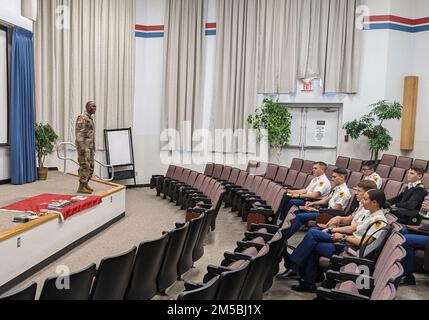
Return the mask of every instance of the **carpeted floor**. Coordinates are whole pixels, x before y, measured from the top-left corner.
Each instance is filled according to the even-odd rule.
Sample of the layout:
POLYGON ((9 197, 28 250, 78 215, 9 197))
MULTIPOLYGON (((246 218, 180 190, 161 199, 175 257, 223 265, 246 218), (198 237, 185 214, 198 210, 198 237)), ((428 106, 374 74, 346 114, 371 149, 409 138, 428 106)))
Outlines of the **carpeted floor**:
MULTIPOLYGON (((98 263, 105 257, 113 256, 127 251, 141 242, 158 238, 162 232, 174 228, 175 222, 184 222, 184 212, 168 202, 156 197, 154 190, 144 189, 132 189, 127 191, 127 217, 121 221, 60 259, 21 284, 18 288, 24 286, 30 282, 34 281, 38 283, 38 295, 40 293, 44 280, 49 277, 54 276, 58 267, 66 266, 73 272, 84 268, 92 263, 98 263)), ((205 273, 207 265, 211 264, 218 265, 222 260, 224 251, 234 251, 236 241, 242 240, 245 229, 245 224, 227 210, 222 209, 218 217, 217 230, 209 236, 204 257, 196 264, 196 268, 184 275, 184 280, 201 281, 205 273)), ((310 294, 299 294, 290 289, 296 282, 292 280, 287 282, 276 281, 272 289, 266 294, 265 299, 276 300, 308 300, 315 297, 310 294)), ((423 275, 418 277, 419 286, 401 288, 398 294, 398 299, 429 299, 429 276, 423 275)), ((157 297, 154 299, 175 299, 180 292, 184 290, 183 282, 178 282, 169 289, 166 297, 157 297)), ((304 234, 300 233, 290 241, 292 245, 297 245, 302 238, 304 234)))

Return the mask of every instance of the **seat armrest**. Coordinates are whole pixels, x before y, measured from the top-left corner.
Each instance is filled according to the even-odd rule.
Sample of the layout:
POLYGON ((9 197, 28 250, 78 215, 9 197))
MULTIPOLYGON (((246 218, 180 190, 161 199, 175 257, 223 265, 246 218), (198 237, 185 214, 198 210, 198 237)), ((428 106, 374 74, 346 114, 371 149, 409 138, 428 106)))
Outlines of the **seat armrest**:
POLYGON ((267 229, 270 234, 274 234, 278 232, 280 229, 280 227, 279 226, 264 224, 252 224, 251 227, 251 231, 255 232, 262 229, 267 229))
POLYGON ((264 246, 264 245, 256 243, 239 241, 237 244, 238 248, 235 251, 235 253, 240 253, 245 250, 250 248, 254 248, 258 251, 260 251, 264 246))
POLYGON ((253 257, 251 256, 239 253, 224 252, 226 253, 224 255, 225 259, 226 259, 233 262, 235 261, 244 260, 249 261, 253 259, 253 257))
POLYGON ((364 301, 368 301, 371 299, 368 297, 351 293, 339 290, 331 290, 323 288, 318 288, 317 290, 317 294, 318 298, 330 300, 347 300, 364 301))
POLYGON ((199 289, 203 287, 204 285, 204 284, 192 282, 190 281, 186 281, 184 284, 186 292, 187 291, 191 291, 199 289))

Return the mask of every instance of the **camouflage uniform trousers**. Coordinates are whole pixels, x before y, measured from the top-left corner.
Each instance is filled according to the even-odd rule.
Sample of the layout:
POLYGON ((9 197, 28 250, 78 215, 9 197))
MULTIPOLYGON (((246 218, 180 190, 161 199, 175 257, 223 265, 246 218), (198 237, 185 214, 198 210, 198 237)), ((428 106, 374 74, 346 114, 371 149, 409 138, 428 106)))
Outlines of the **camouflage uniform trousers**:
POLYGON ((94 149, 86 148, 81 148, 77 147, 78 155, 78 162, 80 166, 79 173, 80 183, 87 184, 93 175, 94 173, 94 162, 95 154, 94 149))

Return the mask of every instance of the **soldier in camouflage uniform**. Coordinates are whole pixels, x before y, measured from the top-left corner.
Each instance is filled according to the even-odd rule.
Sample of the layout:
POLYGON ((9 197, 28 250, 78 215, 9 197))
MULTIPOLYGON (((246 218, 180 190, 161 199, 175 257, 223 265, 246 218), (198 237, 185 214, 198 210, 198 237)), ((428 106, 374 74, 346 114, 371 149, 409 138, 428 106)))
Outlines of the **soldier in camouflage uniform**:
POLYGON ((80 183, 78 193, 85 194, 92 194, 94 190, 88 185, 89 181, 93 175, 94 171, 95 142, 95 124, 92 117, 96 112, 96 106, 95 102, 91 101, 86 104, 86 112, 78 117, 76 124, 76 144, 78 155, 78 161, 80 166, 79 173, 80 183))

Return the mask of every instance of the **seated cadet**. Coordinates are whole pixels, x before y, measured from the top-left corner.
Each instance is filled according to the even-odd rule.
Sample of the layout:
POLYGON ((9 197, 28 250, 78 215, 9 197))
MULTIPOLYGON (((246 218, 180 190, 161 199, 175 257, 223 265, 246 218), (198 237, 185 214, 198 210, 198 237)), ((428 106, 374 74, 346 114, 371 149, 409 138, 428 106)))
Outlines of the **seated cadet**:
MULTIPOLYGON (((403 259, 402 263, 404 270, 404 275, 401 281, 400 285, 416 285, 416 281, 413 274, 416 270, 415 261, 415 250, 425 250, 426 246, 429 242, 429 235, 425 234, 420 234, 416 232, 410 231, 408 229, 404 228, 401 232, 404 236, 406 238, 406 242, 403 246, 407 253, 406 257, 403 259)), ((422 204, 422 212, 429 212, 429 198, 422 204)))
POLYGON ((307 261, 308 257, 313 254, 316 247, 321 243, 327 243, 331 244, 324 252, 324 256, 329 257, 334 253, 335 249, 332 234, 352 235, 357 230, 359 225, 369 216, 369 212, 363 208, 362 200, 365 193, 373 189, 377 189, 377 185, 372 181, 366 180, 368 181, 361 181, 355 189, 356 193, 356 199, 359 205, 351 215, 346 217, 336 217, 330 220, 327 225, 327 229, 321 230, 318 228, 312 228, 301 243, 290 257, 286 254, 285 261, 286 271, 282 274, 278 275, 278 279, 284 280, 297 275, 299 268, 303 262, 307 261))
POLYGON ((418 225, 421 223, 422 219, 419 214, 423 202, 427 194, 424 184, 421 182, 424 175, 424 169, 417 167, 413 167, 408 172, 407 178, 408 180, 408 185, 404 191, 396 197, 387 201, 391 206, 391 213, 398 217, 398 222, 407 225, 418 225))
POLYGON ((381 190, 383 182, 381 177, 377 174, 376 169, 377 171, 377 163, 374 161, 367 161, 363 163, 362 172, 364 176, 363 180, 369 180, 375 182, 377 186, 377 189, 381 190))
POLYGON ((300 211, 296 212, 296 217, 292 223, 290 230, 290 236, 293 236, 304 225, 310 221, 316 220, 319 214, 320 207, 321 208, 327 207, 331 209, 345 211, 351 198, 351 195, 348 187, 346 183, 348 175, 347 170, 340 168, 334 170, 332 177, 332 181, 335 186, 330 195, 322 200, 314 202, 307 202, 304 207, 300 207, 300 211))
MULTIPOLYGON (((320 241, 315 245, 308 242, 308 244, 303 242, 295 251, 290 259, 295 265, 293 268, 299 269, 300 280, 300 284, 292 287, 293 290, 303 292, 315 292, 317 279, 320 272, 319 257, 331 257, 335 252, 335 247, 334 243, 343 243, 347 245, 359 246, 365 234, 370 235, 364 241, 369 244, 376 240, 381 235, 377 231, 384 226, 387 222, 385 215, 385 210, 387 206, 385 194, 379 190, 371 190, 363 193, 363 188, 358 188, 358 196, 361 197, 361 207, 356 213, 351 226, 343 228, 324 230, 324 241, 320 241)), ((313 235, 318 235, 315 231, 313 235)))
POLYGON ((306 189, 289 191, 289 198, 286 199, 279 218, 280 222, 285 220, 287 214, 293 206, 304 206, 308 200, 314 200, 327 197, 331 190, 331 185, 329 180, 326 175, 327 164, 323 162, 316 162, 313 167, 313 174, 315 177, 310 184, 306 189))

